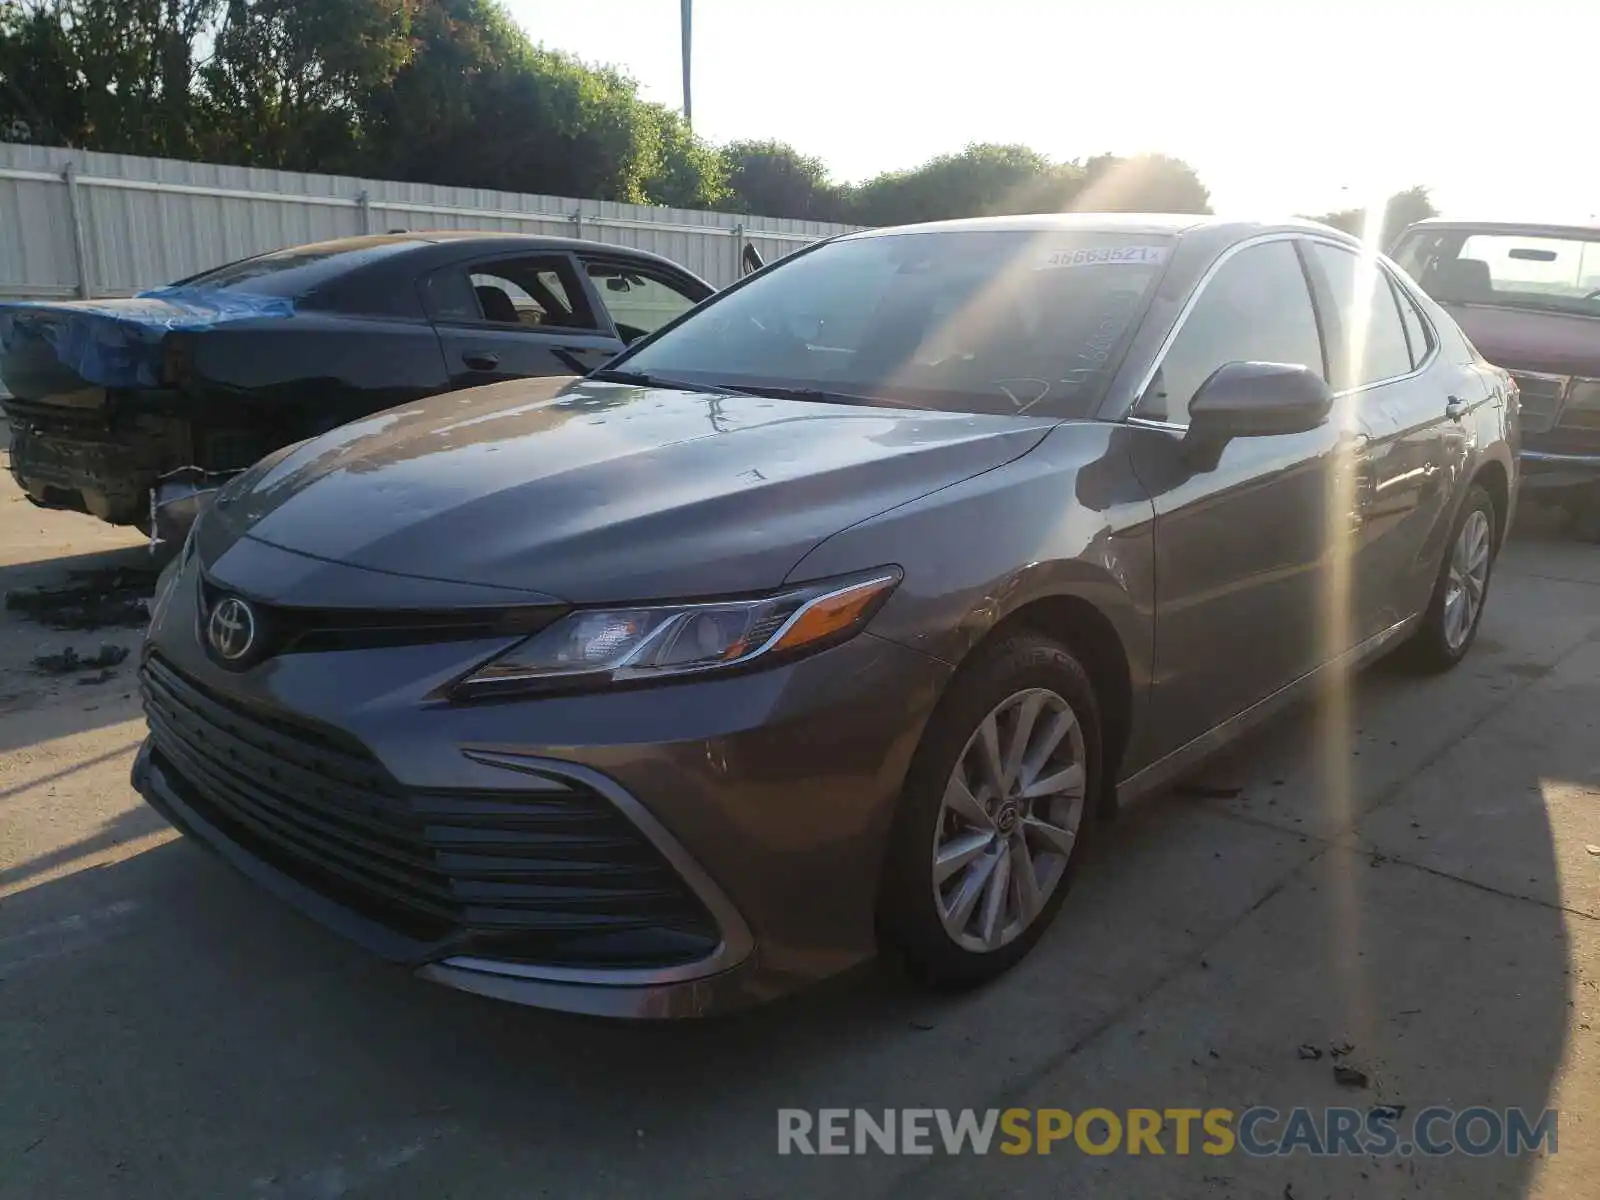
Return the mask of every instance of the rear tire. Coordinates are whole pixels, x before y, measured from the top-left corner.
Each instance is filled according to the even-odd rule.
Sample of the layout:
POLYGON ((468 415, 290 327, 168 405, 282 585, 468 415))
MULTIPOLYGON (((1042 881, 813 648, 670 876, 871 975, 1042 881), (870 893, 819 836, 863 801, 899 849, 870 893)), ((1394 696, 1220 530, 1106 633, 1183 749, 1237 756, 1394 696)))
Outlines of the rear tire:
POLYGON ((1498 517, 1491 498, 1483 487, 1473 484, 1454 526, 1423 621, 1403 648, 1401 658, 1408 665, 1422 673, 1440 673, 1456 666, 1466 655, 1475 640, 1486 604, 1499 540, 1498 517))
POLYGON ((879 939, 917 977, 938 987, 971 986, 999 976, 1027 954, 1051 923, 1065 898, 1098 812, 1103 758, 1099 709, 1089 675, 1065 645, 1038 634, 1019 631, 982 650, 958 675, 928 723, 905 783, 890 836, 879 894, 879 939))

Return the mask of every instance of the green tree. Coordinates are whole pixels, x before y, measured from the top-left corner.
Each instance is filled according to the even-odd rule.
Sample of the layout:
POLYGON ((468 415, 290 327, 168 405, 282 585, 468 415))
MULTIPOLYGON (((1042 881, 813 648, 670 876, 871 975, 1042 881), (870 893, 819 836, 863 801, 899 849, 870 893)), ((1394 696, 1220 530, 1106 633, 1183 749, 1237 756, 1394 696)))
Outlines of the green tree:
POLYGON ((694 134, 680 113, 660 105, 648 104, 644 106, 646 119, 654 123, 654 147, 647 151, 643 187, 646 202, 680 208, 713 209, 723 206, 730 196, 728 163, 724 155, 694 134))
POLYGON ((1081 184, 1081 172, 1071 164, 1058 166, 1031 149, 1019 145, 973 144, 956 154, 938 156, 917 168, 880 175, 854 189, 850 206, 851 218, 861 224, 884 225, 986 215, 1060 210, 1067 207, 1081 184))
MULTIPOLYGON (((1379 236, 1379 249, 1388 250, 1402 231, 1412 223, 1438 214, 1427 187, 1418 185, 1393 194, 1385 201, 1379 236)), ((1364 208, 1353 208, 1331 212, 1312 218, 1357 236, 1364 236, 1367 226, 1368 210, 1364 208)))
MULTIPOLYGON (((494 0, 423 0, 413 19, 413 55, 389 82, 378 81, 366 97, 365 116, 369 172, 421 182, 645 202, 653 178, 663 190, 684 191, 682 158, 668 166, 663 122, 658 112, 638 99, 636 83, 616 69, 588 66, 569 55, 532 46, 494 0)), ((673 148, 686 154, 688 144, 678 140, 673 148)))
POLYGON ((1205 214, 1211 212, 1209 193, 1194 170, 1181 160, 1158 154, 1143 154, 1126 157, 1103 153, 1082 163, 1083 187, 1074 200, 1074 207, 1081 211, 1182 213, 1205 214))
POLYGON ((833 183, 822 161, 804 155, 785 143, 771 140, 748 140, 731 143, 721 150, 727 164, 728 194, 722 205, 727 211, 772 217, 832 221, 847 219, 843 190, 833 183))
POLYGON ((360 168, 361 105, 370 90, 389 81, 411 56, 409 0, 228 0, 223 23, 215 38, 213 55, 200 72, 205 88, 207 158, 285 169, 335 171, 360 168))
MULTIPOLYGON (((369 89, 362 106, 369 174, 423 182, 438 171, 437 164, 445 158, 472 160, 479 139, 472 129, 488 89, 486 77, 518 68, 530 50, 526 39, 494 0, 424 0, 412 15, 413 54, 391 79, 369 89)), ((469 184, 468 178, 454 178, 451 182, 469 184)))
POLYGON ((699 140, 675 111, 641 100, 634 79, 530 43, 496 0, 0 0, 0 134, 42 143, 476 187, 732 211, 759 215, 880 225, 974 215, 1083 208, 1206 212, 1207 192, 1188 165, 1159 155, 1098 156, 1083 162, 1054 162, 1023 146, 981 144, 848 188, 833 181, 823 163, 777 141, 740 141, 718 150, 699 140))
POLYGON ((33 141, 131 153, 178 156, 194 156, 194 44, 213 22, 221 0, 0 0, 0 122, 33 141))
POLYGON ((1025 146, 975 143, 958 154, 940 156, 915 169, 881 175, 855 188, 850 209, 851 218, 863 224, 880 225, 986 215, 1060 211, 1209 212, 1209 196, 1192 168, 1178 160, 1159 155, 1140 155, 1127 158, 1106 154, 1080 162, 1055 163, 1025 146))

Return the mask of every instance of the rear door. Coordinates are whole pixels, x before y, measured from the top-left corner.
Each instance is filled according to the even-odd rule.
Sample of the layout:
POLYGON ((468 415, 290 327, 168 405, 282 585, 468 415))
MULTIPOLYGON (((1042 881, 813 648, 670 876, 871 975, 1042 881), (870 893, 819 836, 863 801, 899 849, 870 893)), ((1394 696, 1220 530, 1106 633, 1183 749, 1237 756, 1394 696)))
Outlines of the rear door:
POLYGON ((434 271, 423 280, 424 302, 440 339, 452 387, 468 387, 521 377, 587 373, 623 349, 607 316, 594 310, 574 259, 566 253, 535 253, 466 260, 434 271))
MULTIPOLYGON (((1372 637, 1416 612, 1428 595, 1438 562, 1435 530, 1445 519, 1449 488, 1446 428, 1451 422, 1453 391, 1431 367, 1437 355, 1437 336, 1402 286, 1378 257, 1329 241, 1311 241, 1309 262, 1329 341, 1331 380, 1342 407, 1349 407, 1367 439, 1350 495, 1351 535, 1351 613, 1361 637, 1372 637)), ((1454 390, 1478 399, 1482 381, 1463 377, 1454 390)))

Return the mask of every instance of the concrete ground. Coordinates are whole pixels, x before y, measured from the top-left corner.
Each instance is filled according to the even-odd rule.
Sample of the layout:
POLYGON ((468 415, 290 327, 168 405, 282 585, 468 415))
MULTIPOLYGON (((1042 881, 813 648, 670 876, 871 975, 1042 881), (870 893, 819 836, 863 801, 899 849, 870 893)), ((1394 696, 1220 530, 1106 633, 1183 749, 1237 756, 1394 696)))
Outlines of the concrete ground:
MULTIPOLYGON (((1122 1197, 1594 1197, 1600 1162, 1600 872, 1600 759, 1600 550, 1521 530, 1500 564, 1480 642, 1452 676, 1419 682, 1381 665, 1357 681, 1347 706, 1291 714, 1203 773, 1205 786, 1135 805, 1098 845, 1055 927, 1024 965, 985 991, 929 997, 876 965, 774 1007, 729 1019, 671 1026, 621 1026, 507 1007, 424 984, 349 947, 281 906, 170 831, 129 789, 126 770, 143 729, 129 665, 103 683, 41 679, 28 666, 36 652, 136 640, 136 633, 57 635, 7 613, 0 623, 0 1195, 11 1197, 685 1197, 1063 1195, 1122 1197), (779 1157, 778 1108, 1291 1107, 1386 1103, 1414 1114, 1429 1104, 1560 1109, 1556 1155, 1386 1159, 1177 1155, 1089 1157, 1064 1142, 1049 1156, 779 1157), (1301 1058, 1298 1047, 1346 1043, 1369 1086, 1339 1087, 1332 1057, 1301 1058)), ((0 588, 59 578, 65 566, 139 558, 134 540, 84 517, 36 512, 5 484, 0 492, 0 588)))

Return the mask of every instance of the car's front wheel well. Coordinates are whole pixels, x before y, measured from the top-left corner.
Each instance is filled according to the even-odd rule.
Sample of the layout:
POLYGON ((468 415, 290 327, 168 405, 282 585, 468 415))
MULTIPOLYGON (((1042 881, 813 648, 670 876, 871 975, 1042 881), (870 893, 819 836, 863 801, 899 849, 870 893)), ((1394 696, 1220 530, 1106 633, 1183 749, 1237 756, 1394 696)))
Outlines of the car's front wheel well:
MULTIPOLYGON (((1006 616, 980 641, 980 646, 1027 628, 1063 643, 1081 662, 1094 687, 1104 738, 1104 767, 1107 780, 1113 784, 1131 731, 1132 707, 1132 685, 1130 668, 1123 644, 1111 620, 1095 604, 1076 596, 1058 595, 1031 601, 1006 616)), ((1112 794, 1108 786, 1108 801, 1112 794)))

